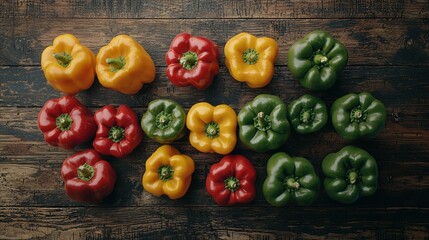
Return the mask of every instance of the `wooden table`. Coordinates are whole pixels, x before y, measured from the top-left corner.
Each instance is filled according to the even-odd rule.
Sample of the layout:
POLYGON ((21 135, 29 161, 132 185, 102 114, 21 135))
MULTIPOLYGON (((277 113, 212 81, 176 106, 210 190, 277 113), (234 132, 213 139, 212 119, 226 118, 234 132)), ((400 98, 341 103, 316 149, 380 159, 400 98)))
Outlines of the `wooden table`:
POLYGON ((176 1, 163 0, 149 1, 29 1, 9 0, 0 2, 0 239, 28 238, 67 239, 155 239, 163 238, 180 239, 320 239, 429 239, 429 123, 429 1, 323 1, 243 0, 176 1), (290 206, 279 208, 268 205, 262 194, 262 184, 266 176, 265 169, 267 160, 275 151, 259 154, 245 149, 240 142, 233 151, 249 157, 257 171, 257 197, 251 204, 243 206, 223 207, 216 205, 205 189, 205 179, 211 165, 220 159, 221 155, 200 153, 189 144, 188 135, 172 145, 195 159, 196 169, 190 189, 184 198, 174 201, 164 197, 156 197, 143 190, 141 181, 146 159, 161 145, 146 137, 131 155, 122 159, 109 158, 118 175, 116 187, 112 194, 99 205, 83 204, 69 200, 64 192, 60 171, 62 161, 73 153, 92 146, 88 144, 69 152, 46 144, 37 125, 37 115, 46 100, 63 96, 47 84, 40 66, 40 54, 56 36, 65 33, 73 33, 95 53, 118 34, 129 34, 145 47, 156 63, 156 81, 147 85, 136 95, 126 95, 103 88, 96 80, 91 88, 78 94, 77 98, 93 111, 107 104, 127 104, 141 116, 150 101, 159 98, 169 98, 178 101, 187 111, 196 102, 207 101, 214 105, 228 103, 237 113, 245 103, 261 93, 277 94, 286 104, 310 91, 302 87, 291 75, 287 66, 287 52, 293 42, 315 29, 326 30, 345 45, 349 52, 349 62, 335 86, 327 91, 313 92, 330 106, 335 99, 350 92, 368 91, 386 104, 388 117, 385 129, 374 139, 357 142, 346 141, 336 134, 330 122, 319 132, 305 136, 294 133, 283 147, 277 150, 308 158, 321 176, 321 162, 328 153, 334 152, 351 143, 365 149, 377 159, 379 166, 379 189, 372 197, 360 199, 356 204, 344 205, 330 200, 323 191, 317 202, 308 207, 290 206), (166 77, 165 54, 173 37, 182 32, 205 36, 216 42, 221 48, 220 72, 210 89, 202 91, 190 87, 182 88, 174 87, 166 77), (232 79, 224 63, 223 47, 228 39, 242 31, 273 38, 280 44, 274 78, 266 88, 253 89, 232 79))

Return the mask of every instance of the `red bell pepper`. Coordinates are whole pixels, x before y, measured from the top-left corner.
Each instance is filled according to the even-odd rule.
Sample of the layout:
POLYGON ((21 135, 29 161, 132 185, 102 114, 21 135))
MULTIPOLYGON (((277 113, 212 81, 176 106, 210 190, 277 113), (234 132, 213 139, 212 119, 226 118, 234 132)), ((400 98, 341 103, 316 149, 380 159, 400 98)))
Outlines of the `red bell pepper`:
POLYGON ((192 85, 198 89, 207 89, 212 83, 214 76, 219 73, 219 47, 212 41, 203 37, 192 36, 187 33, 180 33, 173 40, 166 55, 167 71, 167 76, 174 85, 181 87, 192 85))
POLYGON ((100 153, 106 155, 111 155, 120 158, 129 155, 140 143, 143 137, 142 130, 138 121, 136 113, 132 109, 125 105, 121 105, 116 109, 112 105, 108 105, 96 111, 94 118, 98 128, 96 134, 93 144, 94 149, 100 153))
POLYGON ((93 138, 96 130, 96 125, 94 121, 92 113, 75 98, 71 96, 64 96, 64 97, 48 100, 41 109, 38 115, 38 123, 39 129, 43 132, 45 141, 50 145, 57 146, 70 150, 83 143, 93 138))
POLYGON ((66 194, 72 199, 77 201, 84 202, 96 203, 100 201, 110 194, 113 191, 116 179, 116 173, 110 164, 106 161, 93 149, 89 149, 74 154, 64 160, 61 169, 61 174, 64 181, 66 194))
POLYGON ((256 172, 252 164, 248 159, 241 155, 226 155, 217 163, 212 165, 206 180, 206 189, 218 205, 224 205, 245 204, 251 202, 254 198, 256 194, 255 184, 256 178, 256 172))

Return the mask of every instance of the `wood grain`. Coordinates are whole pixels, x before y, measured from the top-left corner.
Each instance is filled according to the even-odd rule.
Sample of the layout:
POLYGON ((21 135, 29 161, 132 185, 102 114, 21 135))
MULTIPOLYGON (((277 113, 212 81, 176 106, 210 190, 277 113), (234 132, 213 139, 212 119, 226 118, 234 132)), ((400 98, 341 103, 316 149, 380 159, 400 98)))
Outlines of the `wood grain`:
POLYGON ((127 238, 146 239, 172 238, 177 239, 243 239, 289 239, 293 238, 318 239, 406 239, 415 237, 420 238, 428 237, 427 220, 428 209, 404 209, 388 208, 381 210, 357 207, 349 208, 336 207, 320 209, 304 208, 279 208, 267 215, 267 208, 235 207, 203 207, 197 206, 189 207, 182 206, 178 207, 120 207, 84 207, 58 208, 54 207, 44 208, 27 207, 23 208, 0 208, 4 215, 0 216, 0 238, 16 237, 22 239, 27 239, 32 237, 61 239, 65 238, 90 239, 104 239, 108 238, 119 239, 127 238), (397 225, 393 226, 388 223, 378 221, 382 218, 401 218, 397 225), (366 220, 361 222, 354 222, 356 218, 366 220), (318 214, 319 218, 315 219, 312 214, 318 214), (9 235, 12 231, 17 235, 9 235))
POLYGON ((179 18, 183 19, 190 18, 266 18, 423 18, 429 16, 429 7, 426 1, 406 1, 388 0, 378 1, 374 0, 368 1, 350 1, 328 0, 307 1, 303 0, 289 2, 280 0, 209 0, 179 1, 159 0, 141 1, 89 1, 79 1, 75 0, 67 1, 26 1, 13 0, 0 2, 0 18, 7 18, 132 18, 179 18))
MULTIPOLYGON (((71 33, 77 36, 83 44, 87 46, 95 53, 115 36, 119 34, 127 34, 135 38, 149 53, 157 66, 165 66, 165 55, 171 42, 175 35, 181 32, 188 32, 195 35, 202 35, 216 42, 220 47, 221 53, 228 39, 243 31, 251 33, 257 36, 267 36, 275 39, 280 47, 276 65, 286 65, 287 51, 292 44, 313 30, 321 29, 329 32, 346 46, 349 52, 349 65, 398 65, 427 66, 429 61, 429 47, 426 43, 429 37, 429 25, 427 19, 305 19, 298 21, 294 19, 237 19, 233 21, 226 19, 152 19, 61 19, 38 21, 24 18, 13 20, 13 30, 0 32, 0 65, 14 66, 19 65, 40 65, 40 56, 43 49, 52 44, 53 39, 60 34, 71 33)), ((10 21, 0 21, 0 29, 7 29, 10 25, 10 21)), ((221 54, 221 65, 225 55, 221 54)))
POLYGON ((0 239, 390 239, 429 239, 429 93, 429 5, 427 1, 384 0, 356 1, 322 0, 313 1, 251 0, 136 1, 126 0, 63 1, 21 0, 0 0, 0 239), (247 102, 262 93, 276 94, 287 104, 304 94, 310 93, 322 98, 329 107, 336 98, 351 92, 368 91, 385 103, 388 116, 384 130, 375 139, 353 142, 344 140, 336 134, 330 122, 320 131, 310 135, 292 134, 286 144, 277 150, 265 153, 253 153, 238 142, 233 153, 243 154, 251 160, 257 171, 257 197, 247 206, 218 207, 205 190, 205 179, 211 165, 221 159, 221 155, 200 153, 189 144, 187 135, 172 145, 195 160, 196 168, 189 191, 183 198, 173 201, 164 196, 156 197, 144 191, 141 181, 146 159, 161 145, 145 137, 133 154, 121 159, 107 157, 119 176, 114 192, 100 204, 85 204, 71 201, 65 194, 60 173, 61 162, 73 153, 91 147, 90 142, 69 151, 46 144, 37 125, 37 114, 48 99, 63 96, 47 84, 40 66, 40 55, 44 48, 50 45, 54 37, 63 33, 73 33, 95 53, 119 33, 131 35, 146 48, 156 64, 156 80, 134 95, 125 95, 102 87, 97 80, 89 90, 79 93, 76 97, 94 112, 106 104, 126 104, 132 107, 140 118, 152 99, 169 98, 177 101, 188 111, 193 104, 206 100, 214 105, 227 103, 237 112, 247 102), (329 199, 323 190, 315 203, 307 207, 291 206, 276 208, 269 205, 262 196, 262 185, 266 175, 266 161, 274 152, 283 151, 293 156, 304 156, 312 162, 318 175, 322 177, 321 164, 325 156, 351 143, 370 152, 379 164, 379 184, 376 194, 350 205, 339 204, 329 199), (325 30, 344 43, 349 53, 349 62, 334 87, 324 92, 313 92, 303 88, 291 76, 287 66, 287 51, 294 42, 316 28, 325 30), (173 37, 183 31, 210 38, 221 47, 220 72, 210 88, 203 91, 174 87, 166 77, 165 54, 173 37), (223 47, 228 39, 242 31, 273 38, 280 44, 273 81, 265 88, 253 89, 232 79, 224 63, 223 47))

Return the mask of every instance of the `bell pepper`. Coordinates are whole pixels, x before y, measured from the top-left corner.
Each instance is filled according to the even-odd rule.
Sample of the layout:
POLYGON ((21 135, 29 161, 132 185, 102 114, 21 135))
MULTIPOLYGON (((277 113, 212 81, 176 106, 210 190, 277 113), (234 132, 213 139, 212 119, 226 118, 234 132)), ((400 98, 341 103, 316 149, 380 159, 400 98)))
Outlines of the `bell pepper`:
POLYGON ((81 144, 85 143, 94 137, 97 128, 91 112, 75 98, 71 96, 64 96, 62 97, 48 100, 41 109, 38 115, 38 126, 44 135, 44 139, 48 144, 70 150, 81 144))
POLYGON ((236 133, 237 119, 235 111, 227 105, 223 104, 216 106, 215 107, 206 102, 200 102, 192 106, 188 113, 186 123, 187 128, 190 130, 189 140, 192 146, 203 153, 214 152, 225 155, 230 153, 234 148, 236 144, 236 133))
POLYGON ((268 94, 260 94, 253 99, 253 101, 247 103, 243 106, 238 115, 239 137, 242 143, 248 148, 257 152, 264 152, 278 148, 286 142, 290 134, 290 126, 287 117, 287 107, 279 97, 268 94))
POLYGON ((348 54, 347 50, 343 44, 334 38, 328 33, 324 31, 313 31, 301 39, 295 42, 288 51, 288 67, 293 77, 297 79, 303 87, 318 91, 328 89, 333 86, 341 72, 342 72, 348 61, 348 54))
POLYGON ((328 154, 322 161, 322 170, 325 177, 324 182, 324 187, 325 191, 330 198, 341 203, 349 204, 357 201, 361 196, 365 196, 365 197, 373 195, 377 189, 378 175, 377 162, 369 153, 362 149, 354 146, 347 146, 335 153, 328 154))
POLYGON ((211 85, 214 78, 219 72, 219 48, 214 42, 204 37, 196 36, 192 36, 187 33, 181 33, 174 38, 166 54, 167 71, 166 71, 168 79, 176 86, 183 87, 192 85, 198 89, 206 89, 211 85))
POLYGON ((320 191, 320 180, 315 171, 311 163, 307 159, 300 157, 292 157, 282 151, 271 156, 267 163, 267 177, 263 184, 263 194, 268 203, 274 206, 281 207, 295 202, 297 205, 306 206, 312 204, 317 198, 320 191))
POLYGON ((252 164, 248 159, 241 155, 226 155, 219 162, 212 165, 206 179, 206 190, 218 205, 224 205, 245 204, 250 202, 255 198, 256 192, 255 184, 256 180, 256 172, 252 164))
POLYGON ((246 82, 249 87, 254 88, 261 88, 269 84, 274 74, 274 65, 278 52, 278 45, 274 39, 266 37, 257 38, 257 37, 248 33, 242 32, 231 38, 227 42, 224 48, 225 59, 225 63, 230 73, 234 79, 240 82, 246 82))
POLYGON ((339 98, 332 103, 331 110, 332 124, 339 135, 346 139, 351 140, 362 139, 360 138, 366 139, 375 137, 384 127, 386 120, 386 110, 384 104, 379 100, 375 98, 367 92, 357 94, 351 93, 339 98))
POLYGON ((178 139, 179 139, 185 135, 186 114, 182 107, 176 102, 172 100, 166 99, 158 99, 150 102, 148 106, 147 110, 143 115, 141 122, 141 126, 143 130, 149 138, 151 138, 160 143, 170 143, 178 139))
POLYGON ((132 38, 126 35, 118 35, 112 39, 110 43, 100 49, 96 57, 96 71, 99 82, 105 87, 126 94, 135 94, 142 88, 145 83, 151 83, 155 78, 155 65, 150 56, 142 46, 132 38))
POLYGON ((105 155, 111 155, 118 158, 124 157, 130 154, 141 142, 143 133, 139 125, 136 113, 132 109, 125 105, 121 105, 116 109, 112 105, 108 105, 96 111, 94 118, 97 125, 97 130, 93 145, 94 149, 105 155))
POLYGON ((177 199, 183 197, 186 193, 190 185, 192 178, 192 173, 194 172, 195 168, 194 162, 192 158, 186 155, 182 154, 175 148, 169 145, 163 145, 156 150, 146 161, 146 170, 142 178, 142 183, 145 190, 150 193, 156 196, 166 195, 171 199, 177 199))
POLYGON ((107 196, 111 194, 114 189, 116 179, 116 175, 115 171, 110 164, 106 161, 93 149, 89 149, 74 154, 64 160, 61 169, 61 173, 65 186, 65 192, 70 198, 76 201, 94 203, 98 203, 107 196))
POLYGON ((288 119, 293 129, 297 132, 301 134, 306 134, 318 131, 325 125, 328 119, 328 113, 327 108, 324 102, 320 98, 313 96, 309 94, 306 94, 295 100, 288 105, 288 119))
POLYGON ((94 82, 95 72, 95 55, 90 49, 80 43, 80 41, 74 36, 70 34, 64 34, 56 37, 53 42, 53 45, 44 49, 41 56, 41 66, 48 83, 55 89, 69 95, 76 95, 79 91, 89 89, 94 82))

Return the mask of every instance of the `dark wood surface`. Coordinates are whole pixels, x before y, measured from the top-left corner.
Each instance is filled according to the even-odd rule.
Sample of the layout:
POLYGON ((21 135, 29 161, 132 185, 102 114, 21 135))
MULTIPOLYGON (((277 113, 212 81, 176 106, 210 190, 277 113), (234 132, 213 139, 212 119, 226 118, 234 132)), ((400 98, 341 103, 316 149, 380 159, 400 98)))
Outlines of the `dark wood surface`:
POLYGON ((429 239, 429 2, 396 0, 346 1, 323 0, 315 1, 252 0, 136 1, 49 1, 7 0, 0 3, 0 239, 160 239, 385 239, 429 239), (155 197, 144 191, 141 182, 145 161, 160 145, 146 137, 137 149, 128 157, 121 159, 108 158, 117 171, 118 179, 114 192, 99 205, 75 203, 65 195, 59 170, 64 159, 76 151, 91 147, 85 144, 71 152, 47 145, 37 126, 37 115, 46 100, 63 95, 47 84, 40 66, 40 54, 56 36, 65 33, 73 33, 95 53, 118 34, 129 34, 146 48, 156 64, 157 77, 153 84, 147 84, 137 95, 124 95, 104 88, 96 81, 90 89, 78 94, 77 98, 93 111, 107 104, 128 104, 141 116, 152 99, 164 97, 176 100, 187 110, 196 102, 207 101, 215 105, 227 102, 236 112, 246 103, 262 92, 278 95, 287 103, 310 91, 303 88, 292 78, 287 66, 287 52, 293 42, 315 29, 325 30, 344 43, 349 52, 349 62, 340 78, 331 90, 313 93, 321 98, 330 106, 335 99, 350 92, 368 91, 385 103, 389 115, 385 128, 375 139, 357 142, 346 141, 336 134, 330 123, 318 133, 305 136, 294 133, 283 147, 275 151, 259 154, 251 152, 238 143, 234 151, 248 157, 254 164, 257 171, 257 198, 247 206, 223 207, 216 205, 205 190, 205 178, 211 165, 220 159, 221 155, 200 153, 189 145, 187 136, 172 145, 195 160, 196 168, 189 191, 182 199, 173 201, 165 197, 155 197), (308 207, 291 206, 280 208, 270 206, 264 199, 261 188, 266 175, 265 164, 270 155, 278 151, 308 158, 321 176, 321 161, 328 153, 335 152, 350 143, 366 149, 379 163, 379 189, 372 197, 360 199, 356 204, 345 205, 332 201, 323 192, 316 203, 308 207), (217 43, 221 50, 229 38, 242 31, 273 38, 279 43, 279 53, 273 80, 266 88, 252 89, 232 79, 225 66, 223 52, 220 61, 221 69, 212 86, 206 90, 173 87, 166 77, 165 53, 174 35, 185 31, 195 35, 206 36, 217 43))

